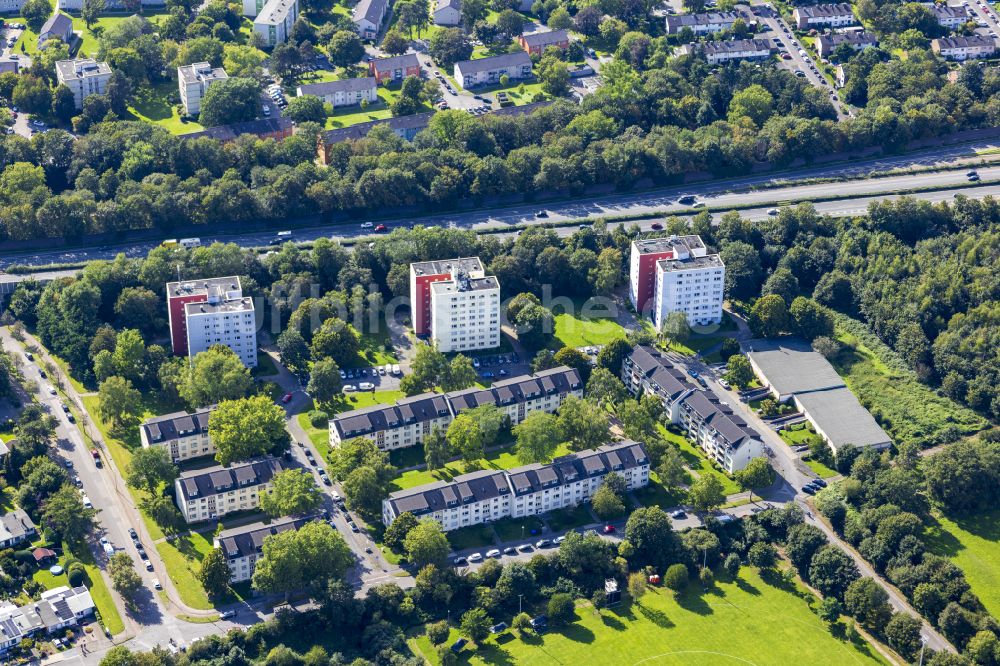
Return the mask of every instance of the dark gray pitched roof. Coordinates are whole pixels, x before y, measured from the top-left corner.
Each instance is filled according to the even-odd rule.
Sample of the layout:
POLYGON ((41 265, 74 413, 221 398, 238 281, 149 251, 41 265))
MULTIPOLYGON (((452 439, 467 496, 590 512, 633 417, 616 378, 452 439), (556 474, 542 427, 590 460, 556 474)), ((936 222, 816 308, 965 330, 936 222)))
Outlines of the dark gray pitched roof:
POLYGON ((521 37, 528 46, 542 46, 564 42, 569 40, 568 34, 566 30, 552 30, 548 31, 539 31, 525 34, 521 37))
POLYGON ((733 449, 737 449, 743 444, 752 440, 761 440, 760 435, 726 405, 722 405, 714 395, 702 390, 697 390, 683 400, 682 404, 685 409, 689 409, 698 414, 703 421, 717 432, 729 445, 733 449))
POLYGON ((310 521, 315 520, 318 516, 309 516, 298 518, 283 517, 268 524, 258 522, 224 531, 216 537, 217 545, 228 559, 236 559, 256 553, 261 553, 264 540, 269 536, 292 530, 297 530, 310 521))
POLYGON ((769 43, 763 40, 757 39, 748 39, 744 40, 734 40, 706 42, 700 45, 705 53, 720 54, 747 51, 770 51, 771 47, 769 43))
POLYGON ((141 425, 148 441, 155 443, 168 442, 179 438, 208 432, 209 416, 213 408, 206 408, 192 413, 184 412, 177 412, 149 419, 141 425))
POLYGON ((348 93, 365 91, 377 87, 377 82, 375 77, 368 77, 354 78, 310 84, 306 84, 298 86, 297 91, 300 96, 309 94, 319 96, 334 94, 338 92, 348 93))
POLYGON ((411 489, 391 493, 388 500, 393 507, 397 515, 408 511, 418 516, 447 508, 490 499, 510 494, 510 490, 506 476, 503 472, 491 470, 482 470, 455 477, 451 482, 439 482, 411 489))
POLYGON ((36 533, 36 527, 31 519, 23 509, 14 509, 0 517, 0 540, 15 539, 22 539, 27 537, 36 533))
POLYGON ((192 139, 206 137, 224 141, 230 141, 244 134, 252 134, 258 136, 263 136, 287 131, 292 128, 292 122, 289 118, 282 116, 259 119, 254 120, 207 128, 202 131, 179 135, 181 139, 192 139))
POLYGON ((376 70, 383 72, 396 69, 406 69, 421 66, 416 54, 412 53, 407 53, 401 55, 373 60, 371 64, 375 66, 376 70))
POLYGON ((430 392, 398 400, 395 405, 365 408, 344 413, 333 419, 333 424, 342 439, 361 437, 380 431, 394 428, 413 423, 433 420, 449 415, 448 400, 441 394, 430 392))
POLYGON ((518 496, 573 482, 581 478, 607 474, 649 464, 649 458, 642 444, 631 440, 626 440, 556 458, 552 463, 545 465, 537 464, 520 467, 509 470, 510 479, 514 494, 518 496))
POLYGON ((72 31, 72 19, 68 16, 57 11, 44 23, 39 35, 47 33, 54 33, 60 35, 65 35, 72 31))
POLYGON ((862 31, 851 31, 853 32, 837 33, 820 35, 817 39, 817 44, 823 44, 824 50, 831 50, 842 44, 846 43, 853 46, 876 45, 877 41, 876 37, 872 34, 862 31))
POLYGON ((516 51, 518 52, 478 59, 463 61, 456 63, 455 67, 461 71, 463 76, 502 68, 523 66, 532 64, 530 56, 525 51, 516 51))
POLYGON ((944 37, 933 40, 932 44, 936 43, 940 49, 966 48, 995 47, 996 43, 993 38, 983 35, 966 36, 944 37))
POLYGON ((379 25, 382 18, 385 14, 389 0, 360 0, 354 8, 352 13, 353 19, 356 22, 362 19, 366 19, 377 26, 379 25))
POLYGON ((646 379, 654 391, 671 400, 675 400, 683 393, 697 388, 688 379, 685 373, 671 363, 663 353, 656 349, 648 346, 638 346, 629 354, 628 358, 646 379))
POLYGON ((797 11, 803 16, 810 18, 818 18, 835 17, 849 15, 854 15, 850 3, 834 3, 832 4, 822 4, 796 7, 797 11))
POLYGON ((268 483, 283 467, 278 459, 269 456, 241 463, 237 463, 227 467, 218 466, 181 473, 178 482, 185 501, 197 498, 207 497, 229 491, 238 487, 261 485, 268 483))

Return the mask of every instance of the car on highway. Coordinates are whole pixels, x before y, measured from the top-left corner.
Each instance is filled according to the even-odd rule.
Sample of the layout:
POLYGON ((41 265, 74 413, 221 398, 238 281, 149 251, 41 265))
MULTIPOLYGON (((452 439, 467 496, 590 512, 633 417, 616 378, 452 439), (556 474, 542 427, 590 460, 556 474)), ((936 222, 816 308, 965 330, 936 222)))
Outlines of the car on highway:
POLYGON ((980 180, 980 178, 978 174, 974 174, 967 177, 969 182, 975 182, 980 180))
POLYGON ((365 229, 369 229, 374 227, 373 223, 369 221, 368 221, 361 223, 360 228, 365 229))
POLYGON ((468 558, 468 562, 480 562, 484 559, 482 554, 477 552, 469 555, 468 558))
POLYGON ((776 208, 772 208, 767 211, 768 216, 776 216, 779 214, 779 210, 776 208))
POLYGON ((377 233, 384 233, 388 231, 388 226, 384 224, 380 224, 374 227, 374 231, 377 233))

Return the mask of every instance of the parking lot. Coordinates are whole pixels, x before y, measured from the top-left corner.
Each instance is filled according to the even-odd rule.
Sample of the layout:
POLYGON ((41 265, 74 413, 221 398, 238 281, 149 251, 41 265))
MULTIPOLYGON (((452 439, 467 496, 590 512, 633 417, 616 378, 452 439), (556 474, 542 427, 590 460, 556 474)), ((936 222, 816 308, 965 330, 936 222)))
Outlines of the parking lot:
POLYGON ((390 390, 398 390, 400 381, 403 375, 401 369, 398 364, 393 364, 388 367, 384 365, 375 367, 341 369, 340 373, 343 384, 343 392, 348 393, 359 391, 390 390))
POLYGON ((965 7, 968 14, 977 24, 977 33, 995 38, 1000 34, 1000 21, 994 9, 989 3, 984 0, 977 0, 975 3, 968 0, 963 0, 961 5, 965 7))
POLYGON ((767 3, 752 5, 752 10, 760 25, 758 38, 768 41, 779 53, 779 66, 783 67, 826 93, 838 115, 838 119, 843 119, 851 115, 849 110, 844 108, 834 88, 819 71, 817 63, 806 52, 801 42, 796 38, 787 22, 767 3))
POLYGON ((481 378, 489 380, 494 380, 527 374, 531 372, 529 363, 522 360, 518 354, 513 352, 502 354, 492 354, 473 358, 473 364, 481 378))

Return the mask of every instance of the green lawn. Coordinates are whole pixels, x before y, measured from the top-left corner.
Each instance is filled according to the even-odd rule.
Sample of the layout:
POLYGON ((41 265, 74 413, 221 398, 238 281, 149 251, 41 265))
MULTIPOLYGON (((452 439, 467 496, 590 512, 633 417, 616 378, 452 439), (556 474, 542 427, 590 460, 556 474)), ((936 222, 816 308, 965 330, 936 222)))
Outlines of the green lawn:
POLYGON ((493 527, 502 542, 506 542, 530 538, 534 535, 541 534, 544 524, 538 517, 531 516, 522 519, 508 518, 493 523, 493 527))
MULTIPOLYGON (((397 400, 406 396, 402 391, 377 391, 373 392, 359 392, 344 394, 343 398, 333 404, 332 414, 340 413, 381 404, 392 404, 397 400)), ((313 426, 308 418, 309 407, 297 416, 298 422, 308 435, 313 445, 324 460, 328 458, 329 448, 329 432, 327 427, 319 428, 313 426)))
POLYGON ((687 494, 683 491, 672 492, 666 489, 660 482, 656 473, 652 472, 650 476, 650 483, 646 486, 635 491, 634 494, 639 501, 646 507, 653 506, 658 506, 664 510, 671 509, 685 503, 687 499, 687 494))
MULTIPOLYGON (((628 601, 596 613, 588 602, 577 605, 577 621, 564 628, 551 627, 546 633, 521 639, 515 631, 487 639, 477 651, 469 645, 460 655, 460 664, 529 664, 533 666, 564 664, 673 666, 785 666, 789 664, 847 664, 861 666, 886 663, 871 645, 857 637, 853 640, 835 637, 809 607, 813 597, 800 587, 779 588, 763 581, 755 571, 745 566, 736 582, 719 582, 706 594, 695 584, 679 597, 661 588, 651 589, 638 604, 628 601)), ((440 663, 426 636, 410 639, 410 645, 434 666, 440 663)), ((508 616, 494 620, 511 621, 508 616)))
POLYGON ((0 441, 4 442, 8 442, 14 438, 14 434, 11 432, 3 432, 5 433, 0 433, 0 441))
POLYGON ((181 599, 185 604, 195 609, 208 610, 214 607, 196 576, 200 561, 213 549, 212 534, 191 533, 191 534, 176 538, 171 541, 163 541, 155 545, 164 562, 171 580, 176 588, 181 599))
POLYGON ((447 536, 453 550, 459 551, 471 548, 480 548, 494 545, 495 542, 493 530, 487 525, 475 525, 448 532, 447 536))
POLYGON ((778 433, 782 440, 792 446, 808 445, 812 442, 816 441, 820 438, 808 424, 797 424, 791 428, 787 428, 783 429, 778 433))
POLYGON ((142 87, 137 91, 129 111, 139 120, 160 126, 173 134, 181 135, 202 130, 203 126, 193 121, 182 119, 178 111, 179 96, 177 85, 171 82, 165 82, 150 86, 142 87))
POLYGON ((98 388, 96 386, 90 387, 86 386, 76 379, 70 371, 69 364, 64 360, 55 355, 50 352, 49 355, 55 362, 57 366, 61 369, 64 375, 69 378, 70 384, 77 393, 83 394, 94 391, 98 388))
MULTIPOLYGON (((509 469, 523 465, 513 452, 513 444, 489 452, 485 458, 481 459, 474 465, 469 468, 461 461, 455 461, 447 464, 443 469, 430 472, 423 470, 414 470, 403 473, 396 478, 392 484, 391 491, 405 489, 442 480, 450 480, 455 476, 479 469, 493 469, 500 470, 509 469)), ((555 456, 565 455, 570 452, 566 445, 561 445, 556 451, 555 456)))
MULTIPOLYGON (((385 119, 392 117, 391 104, 400 96, 399 85, 390 89, 379 85, 378 92, 379 101, 368 105, 364 110, 359 106, 353 106, 338 108, 327 120, 326 129, 334 129, 371 121, 385 119)), ((433 109, 425 104, 420 107, 419 112, 433 111, 433 109)))
POLYGON ((589 510, 589 505, 585 504, 581 504, 574 507, 552 511, 544 514, 545 520, 553 531, 559 532, 576 528, 596 522, 589 510))
POLYGON ((562 347, 578 347, 606 344, 615 338, 623 338, 627 335, 623 327, 610 316, 607 308, 597 302, 589 300, 575 300, 569 310, 563 307, 556 306, 554 314, 555 327, 553 344, 549 345, 556 350, 562 347))
POLYGON ((279 372, 271 356, 262 352, 258 352, 257 357, 258 365, 253 371, 253 375, 256 377, 268 377, 278 375, 279 372))
POLYGON ((659 424, 660 431, 668 441, 672 442, 678 447, 687 467, 700 475, 709 474, 716 476, 722 483, 725 495, 735 494, 744 490, 734 480, 714 465, 702 452, 699 448, 684 437, 673 432, 659 424))
POLYGON ((928 529, 926 539, 930 551, 949 558, 963 570, 970 585, 988 611, 995 617, 1000 616, 1000 508, 991 511, 953 520, 939 515, 935 525, 928 529))
MULTIPOLYGON (((123 631, 125 627, 111 594, 89 550, 81 557, 75 557, 82 562, 86 571, 88 581, 87 586, 105 626, 113 634, 117 634, 123 631)), ((34 580, 44 586, 47 590, 68 585, 66 573, 54 577, 46 568, 40 568, 33 575, 34 580)), ((64 567, 68 556, 64 543, 64 555, 60 557, 58 563, 64 567)))
MULTIPOLYGON (((74 30, 82 36, 82 43, 78 51, 80 57, 97 55, 99 48, 98 38, 94 33, 87 29, 82 17, 72 16, 74 30)), ((99 33, 101 29, 106 30, 130 18, 132 14, 101 16, 91 28, 98 28, 99 33)), ((156 22, 158 18, 168 16, 166 12, 148 12, 143 12, 143 16, 152 22, 156 22)))
POLYGON ((802 460, 808 467, 822 478, 829 478, 839 475, 838 471, 827 466, 821 462, 812 458, 809 458, 802 460))
POLYGON ((361 335, 358 367, 377 366, 399 363, 399 358, 395 353, 387 326, 382 322, 379 326, 379 332, 361 335))
POLYGON ((684 355, 691 356, 703 352, 707 349, 721 343, 723 336, 715 335, 703 335, 693 334, 685 343, 675 342, 671 342, 669 346, 672 350, 684 355))

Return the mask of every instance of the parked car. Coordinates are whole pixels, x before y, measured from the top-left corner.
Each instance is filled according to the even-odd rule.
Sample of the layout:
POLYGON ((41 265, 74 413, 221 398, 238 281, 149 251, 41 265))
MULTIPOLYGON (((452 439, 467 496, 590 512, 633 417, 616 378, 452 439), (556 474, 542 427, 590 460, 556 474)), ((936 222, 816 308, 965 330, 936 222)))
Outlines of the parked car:
POLYGON ((517 554, 517 550, 515 548, 511 547, 507 547, 503 549, 503 553, 507 555, 515 555, 517 554))
POLYGON ((501 555, 501 551, 498 549, 489 549, 485 554, 486 557, 491 558, 499 558, 501 555))
POLYGON ((670 517, 678 520, 686 518, 686 512, 680 509, 678 509, 670 513, 670 517))
POLYGON ((286 404, 290 402, 292 400, 293 394, 291 393, 287 393, 281 399, 282 403, 286 404))
POLYGON ((650 225, 652 230, 661 230, 663 229, 663 225, 659 222, 655 222, 650 225))
POLYGON ((154 589, 159 590, 163 590, 162 586, 160 582, 157 578, 152 578, 152 582, 154 589))
POLYGON ((477 552, 470 555, 467 558, 469 562, 480 562, 484 559, 482 554, 477 552))
POLYGON ((552 547, 552 541, 546 539, 542 539, 535 543, 535 546, 540 549, 552 547))
POLYGON ((384 233, 388 231, 388 227, 384 224, 378 224, 373 230, 377 233, 384 233))
POLYGON ((532 552, 535 548, 530 544, 520 544, 522 545, 517 546, 518 551, 523 553, 532 552))
POLYGON ((234 610, 228 610, 223 612, 219 615, 220 620, 225 620, 230 619, 236 616, 237 612, 234 610))
POLYGON ((817 486, 821 487, 819 488, 824 488, 828 485, 826 481, 820 478, 818 478, 812 481, 812 485, 817 486))
POLYGON ((805 485, 801 490, 805 493, 809 495, 813 495, 817 492, 817 488, 811 485, 805 485))

